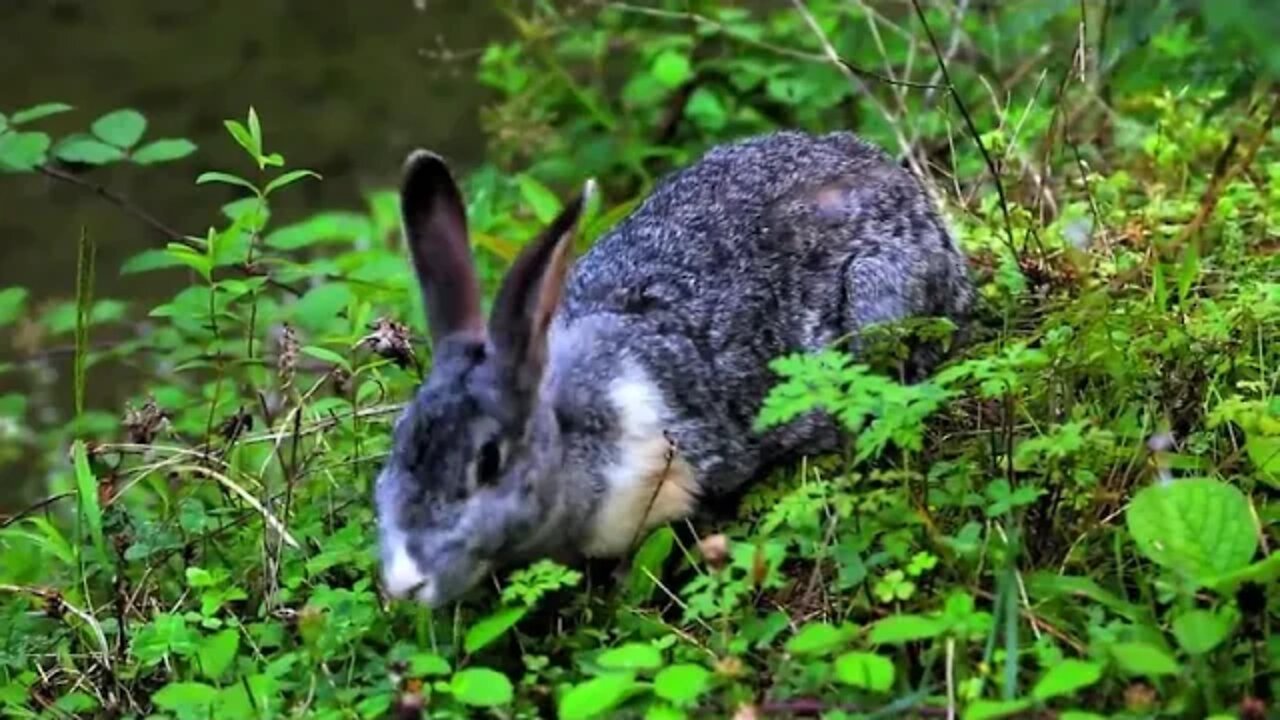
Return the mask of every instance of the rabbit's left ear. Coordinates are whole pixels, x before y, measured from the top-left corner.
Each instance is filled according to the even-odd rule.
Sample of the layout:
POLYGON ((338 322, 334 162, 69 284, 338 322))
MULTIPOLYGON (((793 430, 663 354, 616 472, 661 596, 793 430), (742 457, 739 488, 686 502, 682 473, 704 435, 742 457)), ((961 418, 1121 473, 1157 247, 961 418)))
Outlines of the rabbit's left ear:
POLYGON ((546 360, 547 336, 551 321, 560 303, 568 270, 572 260, 572 245, 584 207, 595 190, 594 182, 589 181, 579 196, 569 203, 546 229, 523 249, 506 275, 495 299, 489 319, 489 330, 496 361, 511 391, 526 397, 536 389, 546 360))

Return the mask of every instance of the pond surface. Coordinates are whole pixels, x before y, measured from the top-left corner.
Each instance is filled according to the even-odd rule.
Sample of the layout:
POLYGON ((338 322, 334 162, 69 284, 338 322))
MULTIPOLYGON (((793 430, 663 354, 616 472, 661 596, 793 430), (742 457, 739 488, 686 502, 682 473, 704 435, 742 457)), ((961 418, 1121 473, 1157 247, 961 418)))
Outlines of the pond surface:
MULTIPOLYGON (((324 182, 297 184, 273 206, 275 222, 286 223, 322 209, 363 208, 363 191, 395 183, 403 156, 414 146, 434 147, 463 168, 481 158, 484 146, 477 115, 488 94, 474 82, 474 58, 487 42, 509 34, 511 25, 490 3, 471 0, 389 0, 321 3, 308 0, 3 0, 0 23, 0 110, 7 112, 46 101, 74 104, 76 111, 41 122, 38 127, 57 136, 85 129, 99 115, 124 106, 138 109, 150 120, 145 138, 187 137, 201 148, 183 161, 147 168, 123 166, 93 170, 84 179, 113 189, 178 231, 199 235, 218 218, 218 207, 236 196, 225 186, 195 186, 196 175, 211 168, 248 172, 247 158, 224 131, 223 119, 244 117, 251 103, 261 116, 268 150, 282 152, 291 167, 306 167, 322 173, 324 182)), ((73 299, 77 239, 83 227, 99 245, 96 295, 140 303, 159 301, 176 289, 153 276, 119 276, 120 263, 143 249, 163 245, 164 237, 85 190, 35 175, 0 175, 0 287, 25 286, 36 304, 73 299)), ((93 407, 117 410, 132 388, 130 379, 108 369, 90 376, 89 401, 93 407)), ((23 472, 0 478, 0 512, 36 494, 41 478, 23 472)), ((47 398, 33 398, 65 416, 72 402, 67 359, 52 363, 60 378, 47 398)), ((0 393, 32 391, 22 375, 0 375, 0 393)), ((14 332, 0 334, 0 360, 14 358, 14 332)))

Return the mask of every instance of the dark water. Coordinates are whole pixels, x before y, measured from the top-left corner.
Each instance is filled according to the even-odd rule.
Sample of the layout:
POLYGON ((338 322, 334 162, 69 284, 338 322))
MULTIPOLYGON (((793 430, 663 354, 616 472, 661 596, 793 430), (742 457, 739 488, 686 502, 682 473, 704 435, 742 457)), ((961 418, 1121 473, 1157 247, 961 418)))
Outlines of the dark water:
MULTIPOLYGON (((117 191, 182 233, 201 234, 217 217, 218 207, 236 196, 221 186, 195 186, 194 177, 209 168, 248 172, 247 159, 224 131, 224 118, 243 118, 251 103, 261 116, 268 150, 283 153, 291 167, 308 167, 325 175, 322 183, 299 183, 273 204, 274 222, 289 222, 321 209, 363 208, 363 191, 393 183, 405 152, 419 144, 439 149, 464 168, 483 156, 483 143, 477 115, 488 94, 474 82, 474 60, 486 42, 509 34, 509 22, 489 3, 476 0, 180 0, 0 0, 0 110, 7 112, 49 100, 73 104, 76 110, 35 126, 57 136, 86 129, 96 116, 121 107, 136 108, 150 120, 146 138, 188 137, 201 149, 180 162, 147 168, 122 165, 91 171, 84 178, 117 191)), ((74 298, 76 240, 83 227, 98 244, 97 298, 112 297, 142 305, 166 297, 175 287, 153 278, 117 274, 122 261, 141 250, 162 245, 165 238, 84 190, 34 175, 0 175, 0 287, 25 286, 36 305, 74 298)), ((129 392, 129 378, 107 369, 90 376, 90 404, 115 411, 129 392)), ((0 509, 33 492, 40 478, 15 476, 0 462, 0 509)), ((48 390, 53 405, 68 408, 72 391, 65 375, 48 390)), ((0 393, 31 391, 29 377, 0 374, 0 393)), ((0 359, 15 359, 13 327, 0 331, 0 359)), ((51 364, 54 370, 65 370, 65 360, 51 364)))

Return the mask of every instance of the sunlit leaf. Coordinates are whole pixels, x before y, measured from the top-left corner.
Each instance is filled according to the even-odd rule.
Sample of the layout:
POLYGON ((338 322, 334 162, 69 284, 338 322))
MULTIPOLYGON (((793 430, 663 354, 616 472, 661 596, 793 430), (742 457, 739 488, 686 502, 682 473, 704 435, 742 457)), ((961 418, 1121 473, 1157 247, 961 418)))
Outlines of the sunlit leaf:
POLYGON ((91 127, 93 134, 103 141, 120 148, 125 149, 133 147, 141 138, 147 126, 147 122, 144 116, 135 110, 129 109, 122 109, 107 114, 94 121, 91 127))

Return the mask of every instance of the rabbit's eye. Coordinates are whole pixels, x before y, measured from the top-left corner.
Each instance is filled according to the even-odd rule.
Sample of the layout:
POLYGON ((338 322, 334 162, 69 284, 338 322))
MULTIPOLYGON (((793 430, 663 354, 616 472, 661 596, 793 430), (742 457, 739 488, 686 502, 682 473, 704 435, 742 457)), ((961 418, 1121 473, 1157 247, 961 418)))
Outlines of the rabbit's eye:
POLYGON ((478 484, 482 486, 496 484, 501 466, 501 451, 497 439, 491 439, 482 445, 477 461, 476 473, 478 484))

